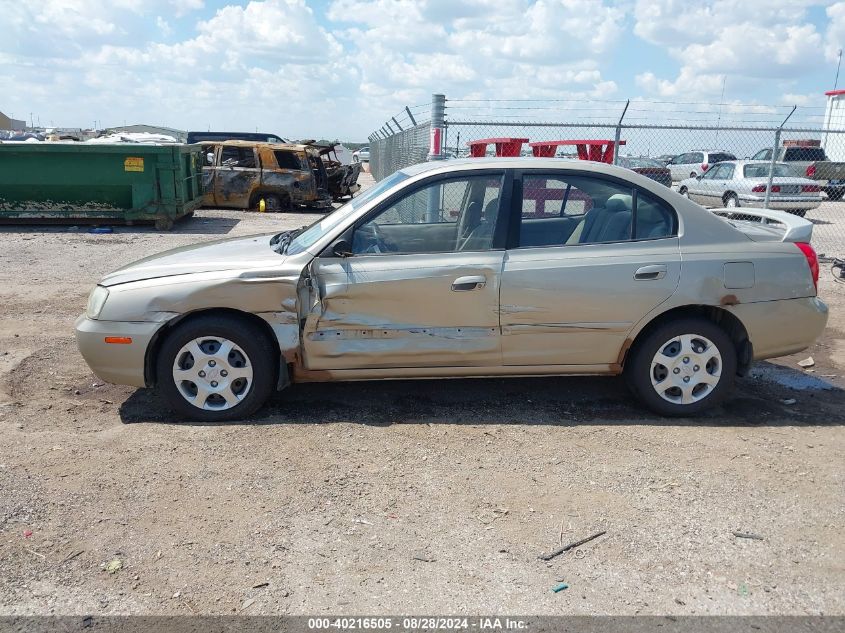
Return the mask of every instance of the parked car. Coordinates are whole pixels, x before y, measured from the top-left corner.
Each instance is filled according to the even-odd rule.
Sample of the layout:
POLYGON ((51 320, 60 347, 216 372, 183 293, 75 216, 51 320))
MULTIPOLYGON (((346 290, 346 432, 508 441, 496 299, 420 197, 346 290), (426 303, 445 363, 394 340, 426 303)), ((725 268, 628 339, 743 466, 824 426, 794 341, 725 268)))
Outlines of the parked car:
POLYGON ((370 159, 370 150, 369 146, 365 146, 353 152, 352 157, 352 162, 368 162, 370 159))
MULTIPOLYGON (((678 192, 705 206, 726 207, 730 208, 750 206, 762 207, 765 201, 770 167, 770 161, 723 161, 710 169, 703 175, 681 181, 678 192)), ((795 176, 790 166, 785 163, 775 163, 768 208, 784 210, 803 217, 807 211, 818 207, 823 200, 819 185, 811 180, 795 176)))
POLYGON ((668 187, 672 186, 671 171, 662 163, 656 159, 640 157, 618 157, 617 162, 618 165, 641 174, 668 187))
POLYGON ((318 149, 308 145, 294 144, 264 143, 237 140, 203 145, 202 154, 206 160, 203 169, 203 206, 248 209, 258 208, 263 200, 266 211, 284 211, 303 206, 318 209, 326 209, 331 207, 332 198, 328 190, 328 176, 318 149))
MULTIPOLYGON (((845 192, 845 163, 829 161, 823 148, 812 146, 789 146, 780 148, 777 153, 776 161, 788 163, 796 175, 804 176, 818 182, 830 200, 840 200, 845 192)), ((771 161, 773 152, 772 148, 766 148, 759 151, 752 156, 752 160, 758 160, 771 161)))
POLYGON ((705 173, 709 167, 719 162, 729 160, 736 160, 736 156, 728 152, 720 150, 697 150, 681 154, 671 159, 666 166, 670 169, 673 182, 677 182, 689 178, 694 178, 699 175, 705 173))
POLYGON ((768 224, 724 219, 641 174, 603 163, 554 159, 476 158, 418 164, 396 172, 328 216, 301 230, 223 240, 170 251, 132 263, 104 277, 91 293, 86 312, 76 323, 77 344, 97 376, 109 382, 155 388, 181 417, 209 421, 241 419, 257 411, 272 393, 296 382, 450 377, 583 374, 624 375, 634 394, 660 415, 692 415, 719 403, 730 391, 736 375, 747 372, 752 361, 795 353, 811 345, 825 328, 828 307, 816 297, 818 262, 809 241, 813 224, 778 211, 762 211, 782 223, 768 224))
POLYGON ((289 143, 292 142, 275 134, 252 132, 216 132, 188 131, 186 139, 186 143, 191 144, 205 142, 221 142, 229 140, 243 140, 257 142, 280 143, 289 143))

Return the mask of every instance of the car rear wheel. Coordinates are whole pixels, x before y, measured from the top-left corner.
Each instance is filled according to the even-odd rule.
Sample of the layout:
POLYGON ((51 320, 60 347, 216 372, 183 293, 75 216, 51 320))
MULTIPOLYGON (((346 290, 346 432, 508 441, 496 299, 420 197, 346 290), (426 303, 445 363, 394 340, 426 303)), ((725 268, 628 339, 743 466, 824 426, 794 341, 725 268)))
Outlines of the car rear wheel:
POLYGON ((730 338, 720 327, 708 320, 700 318, 685 318, 665 323, 647 334, 643 340, 636 343, 625 369, 625 378, 632 392, 647 406, 660 415, 676 417, 696 414, 718 404, 730 391, 734 383, 736 371, 736 350, 730 338))
POLYGON ((791 209, 793 210, 788 210, 789 213, 803 218, 806 214, 806 210, 800 209, 791 209))
POLYGON ((731 193, 727 195, 723 198, 723 203, 726 208, 736 208, 740 206, 738 199, 736 195, 731 193))
POLYGON ((260 408, 271 395, 275 381, 275 354, 272 344, 263 332, 257 332, 245 321, 234 317, 208 315, 180 324, 165 338, 156 360, 158 391, 170 406, 179 414, 191 419, 207 422, 217 422, 248 417, 260 408))
POLYGON ((697 175, 695 171, 691 172, 689 177, 692 178, 696 178, 697 175))
POLYGON ((687 188, 682 186, 681 188, 680 186, 679 192, 681 195, 687 198, 689 198, 689 194, 687 188))

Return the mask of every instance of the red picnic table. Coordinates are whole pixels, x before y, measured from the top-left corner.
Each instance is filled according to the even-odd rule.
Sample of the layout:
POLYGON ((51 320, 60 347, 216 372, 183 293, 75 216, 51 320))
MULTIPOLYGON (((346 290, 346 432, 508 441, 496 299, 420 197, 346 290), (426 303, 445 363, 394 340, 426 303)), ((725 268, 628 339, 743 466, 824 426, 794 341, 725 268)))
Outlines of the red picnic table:
MULTIPOLYGON (((609 164, 613 163, 613 157, 615 144, 615 140, 598 139, 593 140, 566 140, 544 141, 534 142, 529 144, 535 157, 553 157, 558 146, 575 145, 577 149, 578 158, 581 160, 588 160, 600 162, 604 162, 609 164)), ((619 145, 626 145, 626 140, 620 140, 619 145)))
POLYGON ((525 138, 487 138, 468 142, 467 144, 470 148, 470 157, 485 157, 488 144, 495 144, 496 152, 496 157, 517 157, 520 155, 522 144, 527 143, 529 139, 525 138))

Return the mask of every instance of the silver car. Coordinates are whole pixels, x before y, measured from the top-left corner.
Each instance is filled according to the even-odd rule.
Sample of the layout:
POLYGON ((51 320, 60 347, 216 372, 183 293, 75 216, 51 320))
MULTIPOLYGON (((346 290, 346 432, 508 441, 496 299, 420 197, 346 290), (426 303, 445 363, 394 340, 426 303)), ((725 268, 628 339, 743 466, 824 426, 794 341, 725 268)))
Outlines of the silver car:
POLYGON ((482 158, 426 163, 400 170, 304 230, 229 239, 173 250, 138 261, 105 276, 90 294, 87 310, 76 322, 77 345, 94 372, 105 381, 156 389, 181 417, 207 421, 241 419, 257 411, 273 392, 299 382, 385 379, 589 374, 624 375, 633 392, 654 411, 670 416, 695 414, 720 402, 754 360, 794 353, 812 344, 825 328, 828 307, 816 297, 818 263, 809 242, 813 224, 777 211, 760 212, 780 224, 733 221, 721 218, 649 178, 610 164, 550 159, 482 158))
POLYGON ((370 159, 370 150, 369 146, 365 146, 356 150, 352 153, 352 162, 368 162, 370 159))
MULTIPOLYGON (((679 192, 704 206, 733 208, 740 207, 762 207, 765 201, 771 163, 767 161, 723 161, 700 176, 683 180, 679 186, 679 192)), ((772 188, 769 199, 769 208, 789 211, 803 217, 807 211, 818 207, 823 199, 820 186, 812 180, 796 176, 790 165, 783 163, 775 163, 773 170, 772 188)))
POLYGON ((711 166, 722 161, 735 160, 736 156, 723 150, 696 150, 675 156, 665 166, 670 169, 673 183, 689 178, 694 178, 702 174, 706 173, 711 166))

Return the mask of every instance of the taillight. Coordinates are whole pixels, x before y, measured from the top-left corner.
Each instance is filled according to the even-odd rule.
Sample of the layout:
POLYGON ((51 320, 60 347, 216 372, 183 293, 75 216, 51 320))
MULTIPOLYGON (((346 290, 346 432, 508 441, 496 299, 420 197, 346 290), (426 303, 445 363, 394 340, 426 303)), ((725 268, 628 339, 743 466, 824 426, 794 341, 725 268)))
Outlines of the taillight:
POLYGON ((820 186, 816 185, 802 185, 801 190, 802 192, 809 193, 817 193, 821 191, 821 190, 820 186))
MULTIPOLYGON (((766 191, 767 187, 764 183, 753 187, 751 192, 758 193, 762 193, 766 191)), ((780 185, 773 185, 771 189, 771 193, 780 193, 781 189, 780 185)))
POLYGON ((807 167, 806 171, 806 175, 809 179, 814 177, 816 172, 816 168, 815 164, 811 164, 807 167))
POLYGON ((808 243, 796 242, 796 246, 800 249, 805 256, 811 272, 815 289, 818 291, 818 285, 819 273, 820 271, 818 258, 816 253, 812 246, 808 243))
POLYGON ((710 166, 706 163, 701 164, 701 168, 702 172, 706 172, 709 167, 710 166))

